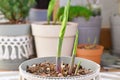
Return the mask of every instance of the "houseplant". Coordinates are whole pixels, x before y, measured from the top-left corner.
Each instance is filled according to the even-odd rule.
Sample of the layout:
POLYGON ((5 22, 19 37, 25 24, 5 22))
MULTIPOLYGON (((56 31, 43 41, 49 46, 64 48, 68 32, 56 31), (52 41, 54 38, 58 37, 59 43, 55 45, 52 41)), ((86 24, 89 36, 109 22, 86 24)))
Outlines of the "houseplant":
POLYGON ((32 38, 30 32, 31 34, 30 29, 30 25, 31 24, 27 23, 26 18, 28 14, 29 10, 34 3, 34 0, 0 0, 0 10, 5 17, 7 20, 8 18, 8 22, 2 23, 0 23, 0 70, 17 70, 19 65, 20 64, 25 60, 30 58, 31 55, 33 55, 32 49, 33 51, 32 45, 32 41, 31 43, 32 38))
POLYGON ((120 24, 119 19, 120 21, 120 1, 118 0, 119 4, 119 13, 117 13, 113 14, 110 18, 111 29, 112 41, 112 51, 113 55, 117 55, 120 56, 120 43, 119 39, 120 31, 119 33, 120 27, 118 26, 120 26, 119 22, 120 24))
MULTIPOLYGON (((74 46, 73 54, 72 58, 68 57, 61 57, 61 53, 62 45, 66 28, 68 16, 68 12, 70 3, 70 0, 66 7, 64 14, 64 18, 62 22, 62 27, 60 31, 59 38, 58 52, 58 56, 56 58, 56 67, 54 70, 55 57, 48 57, 33 59, 22 63, 19 68, 21 78, 20 76, 20 79, 22 80, 26 79, 27 80, 43 80, 41 79, 50 80, 75 80, 73 79, 78 80, 90 80, 94 79, 95 80, 99 80, 99 72, 100 66, 93 62, 88 60, 76 58, 75 58, 74 54, 75 56, 78 40, 78 34, 77 32, 74 46), (84 61, 84 67, 86 62, 89 66, 90 64, 93 66, 89 67, 86 67, 91 69, 94 71, 89 73, 85 75, 84 74, 78 75, 76 75, 80 73, 77 71, 81 70, 80 65, 81 65, 79 62, 78 64, 76 68, 75 68, 75 74, 73 75, 70 73, 68 72, 67 73, 67 75, 63 74, 62 75, 63 71, 69 71, 64 69, 61 65, 63 64, 61 64, 61 60, 63 60, 64 61, 66 65, 62 65, 67 67, 67 63, 69 67, 69 61, 70 59, 73 65, 74 65, 74 58, 75 60, 75 64, 77 60, 78 63, 79 61, 80 60, 84 61), (49 63, 43 62, 47 60, 51 62, 49 63), (53 72, 55 69, 55 75, 51 75, 51 73, 54 74, 53 72), (48 65, 51 65, 51 67, 48 67, 48 65), (45 71, 45 73, 41 74, 41 73, 45 71), (37 67, 40 65, 41 65, 41 67, 37 67), (44 68, 43 66, 44 64, 44 68), (46 67, 48 68, 45 68, 46 67)), ((74 67, 70 66, 72 67, 67 68, 70 70, 71 73, 71 68, 72 70, 72 74, 73 73, 74 69, 73 69, 74 67)), ((84 71, 87 72, 87 70, 84 71)))
MULTIPOLYGON (((96 41, 98 45, 99 41, 99 40, 101 28, 101 10, 99 4, 93 3, 95 4, 91 4, 89 1, 90 0, 87 0, 88 2, 88 9, 87 6, 81 6, 75 5, 77 6, 71 6, 70 14, 69 16, 69 20, 74 21, 72 22, 76 22, 78 23, 79 35, 79 44, 85 43, 87 44, 88 42, 87 41, 89 37, 91 40, 90 44, 91 42, 92 44, 95 38, 98 40, 96 41)), ((61 16, 63 13, 64 7, 61 7, 60 11, 58 13, 58 17, 61 18, 61 16)))
POLYGON ((35 0, 36 3, 33 8, 30 9, 29 16, 29 20, 30 22, 39 21, 46 21, 47 19, 47 15, 46 17, 47 13, 48 5, 50 0, 44 0, 46 1, 40 0, 35 0))
POLYGON ((79 57, 88 59, 94 61, 99 64, 101 63, 101 57, 103 53, 104 47, 100 45, 95 44, 96 40, 95 42, 91 44, 92 43, 86 44, 79 44, 77 48, 77 52, 76 56, 79 57))
MULTIPOLYGON (((51 15, 55 4, 56 0, 51 0, 49 4, 48 11, 47 20, 49 21, 45 22, 47 21, 43 22, 36 22, 32 23, 32 33, 35 39, 36 49, 38 58, 39 57, 55 56, 56 56, 57 48, 56 50, 58 43, 57 41, 59 37, 59 32, 61 27, 61 23, 59 22, 55 22, 57 23, 51 22, 53 21, 50 22, 51 15), (52 44, 52 48, 51 46, 52 44)), ((62 56, 70 56, 72 52, 73 44, 77 28, 77 24, 75 23, 68 22, 67 25, 68 23, 67 27, 64 40, 62 51, 62 56)))

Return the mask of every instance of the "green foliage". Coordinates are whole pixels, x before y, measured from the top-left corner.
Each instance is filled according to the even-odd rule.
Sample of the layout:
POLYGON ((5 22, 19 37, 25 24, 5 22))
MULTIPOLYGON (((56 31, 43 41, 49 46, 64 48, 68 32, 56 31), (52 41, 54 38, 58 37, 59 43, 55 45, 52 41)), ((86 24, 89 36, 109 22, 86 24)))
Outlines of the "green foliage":
MULTIPOLYGON (((71 20, 73 20, 73 18, 78 17, 83 17, 88 20, 90 16, 92 16, 93 15, 91 10, 86 8, 87 7, 79 6, 70 6, 69 15, 68 19, 71 20)), ((59 20, 63 19, 63 17, 64 7, 63 7, 59 8, 59 9, 56 16, 56 21, 59 20)))
POLYGON ((28 15, 30 9, 33 4, 34 6, 35 1, 33 0, 0 0, 0 11, 2 12, 6 19, 7 18, 10 22, 11 23, 16 23, 16 24, 21 22, 25 22, 25 20, 28 15))
POLYGON ((78 43, 78 34, 79 34, 77 30, 76 35, 76 36, 74 44, 73 51, 72 58, 70 63, 69 74, 71 74, 73 70, 74 62, 76 54, 77 47, 78 43))
POLYGON ((53 10, 56 2, 56 0, 51 0, 49 3, 48 9, 47 18, 48 24, 50 24, 50 20, 52 13, 53 10))
POLYGON ((61 55, 62 45, 65 33, 68 20, 69 9, 70 7, 70 1, 72 0, 69 0, 66 6, 65 5, 64 17, 62 21, 62 26, 59 34, 59 38, 58 49, 57 56, 56 60, 57 58, 56 63, 56 68, 57 72, 59 72, 60 74, 61 70, 61 55))

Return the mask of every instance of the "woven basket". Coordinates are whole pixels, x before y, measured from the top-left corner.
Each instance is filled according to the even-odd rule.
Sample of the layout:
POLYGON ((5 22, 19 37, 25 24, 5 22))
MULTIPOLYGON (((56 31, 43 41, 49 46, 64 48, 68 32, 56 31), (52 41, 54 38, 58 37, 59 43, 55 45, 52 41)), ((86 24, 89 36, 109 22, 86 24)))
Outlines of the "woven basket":
MULTIPOLYGON (((30 73, 26 72, 26 66, 29 65, 27 66, 34 64, 40 63, 46 61, 48 61, 52 63, 55 63, 56 57, 45 57, 43 58, 38 58, 29 60, 24 62, 19 66, 20 76, 20 80, 100 80, 99 71, 100 73, 100 66, 96 63, 92 61, 86 59, 80 58, 75 58, 75 64, 76 64, 80 61, 82 61, 81 65, 87 69, 91 69, 93 72, 89 74, 80 76, 76 76, 66 77, 44 77, 36 75, 34 75, 30 73)), ((69 63, 69 62, 71 58, 72 57, 62 57, 62 61, 65 63, 69 63)))

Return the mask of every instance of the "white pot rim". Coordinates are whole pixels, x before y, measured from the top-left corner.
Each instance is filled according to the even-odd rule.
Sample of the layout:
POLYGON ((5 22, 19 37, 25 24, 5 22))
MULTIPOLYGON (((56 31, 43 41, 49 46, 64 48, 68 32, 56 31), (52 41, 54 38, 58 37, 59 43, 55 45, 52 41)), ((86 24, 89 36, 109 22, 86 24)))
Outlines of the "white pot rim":
MULTIPOLYGON (((60 31, 61 25, 46 25, 44 24, 48 22, 42 21, 44 22, 36 22, 32 23, 32 32, 34 36, 48 37, 59 37, 59 33, 60 31)), ((77 23, 69 22, 68 23, 66 30, 65 37, 75 36, 77 29, 77 25, 78 27, 77 23)))

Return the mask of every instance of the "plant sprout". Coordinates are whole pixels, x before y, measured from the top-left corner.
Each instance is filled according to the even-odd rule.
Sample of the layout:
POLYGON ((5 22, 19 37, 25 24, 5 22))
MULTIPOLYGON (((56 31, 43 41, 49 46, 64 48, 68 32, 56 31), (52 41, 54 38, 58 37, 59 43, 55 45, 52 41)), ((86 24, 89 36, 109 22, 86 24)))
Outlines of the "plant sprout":
POLYGON ((76 54, 77 47, 78 43, 78 32, 77 30, 76 35, 74 46, 73 51, 72 58, 70 63, 69 74, 73 73, 72 72, 73 67, 76 54))
POLYGON ((82 61, 79 61, 76 69, 74 74, 76 75, 79 69, 81 62, 82 61))
POLYGON ((49 3, 48 9, 47 18, 48 24, 50 24, 50 20, 52 13, 53 10, 56 2, 56 0, 51 0, 49 3))
POLYGON ((62 22, 62 26, 59 34, 59 38, 58 49, 56 60, 56 71, 60 73, 61 73, 61 55, 62 45, 64 37, 65 31, 66 31, 66 27, 68 20, 68 15, 69 11, 70 3, 71 0, 69 0, 66 6, 65 5, 64 18, 62 22))
POLYGON ((90 49, 95 48, 97 40, 96 36, 93 43, 94 44, 90 44, 90 38, 88 38, 88 41, 89 45, 85 45, 85 47, 84 45, 85 49, 90 49))

